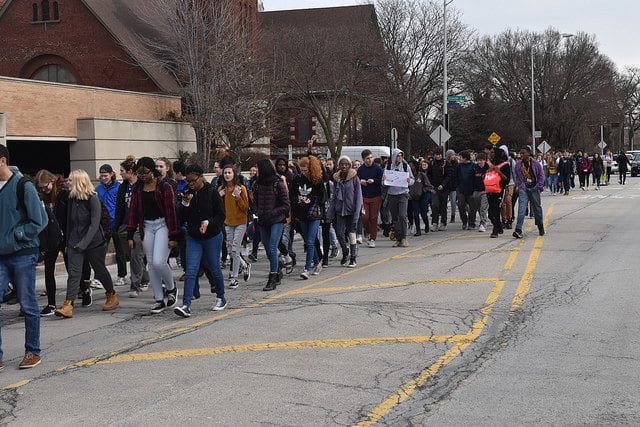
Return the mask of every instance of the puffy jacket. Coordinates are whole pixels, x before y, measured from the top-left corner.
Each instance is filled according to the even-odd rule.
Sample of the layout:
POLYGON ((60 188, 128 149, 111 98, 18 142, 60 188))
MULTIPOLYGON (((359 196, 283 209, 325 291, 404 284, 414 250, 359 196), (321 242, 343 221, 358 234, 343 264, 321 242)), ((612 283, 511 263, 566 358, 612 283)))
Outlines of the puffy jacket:
POLYGON ((67 240, 67 246, 82 251, 100 246, 105 242, 105 236, 100 227, 102 215, 102 209, 99 198, 94 194, 87 200, 81 200, 74 198, 70 198, 68 205, 66 236, 67 240))
POLYGON ((434 159, 428 170, 428 176, 431 183, 437 191, 441 191, 450 192, 450 186, 453 173, 452 169, 451 164, 443 159, 439 160, 434 159), (438 190, 439 185, 443 187, 443 190, 438 190))
POLYGON ((274 224, 284 222, 289 212, 290 206, 289 194, 283 182, 277 178, 267 183, 260 183, 257 179, 252 188, 252 208, 254 213, 258 218, 258 225, 268 227, 274 224))
POLYGON ((331 197, 328 218, 332 220, 337 216, 345 216, 354 215, 354 222, 359 219, 362 206, 362 191, 359 179, 355 170, 350 169, 347 174, 346 180, 341 178, 341 172, 338 172, 333 175, 335 182, 335 190, 331 197))
POLYGON ((205 182, 202 188, 196 191, 193 196, 188 207, 181 204, 179 210, 180 220, 187 223, 187 232, 190 237, 197 240, 204 240, 209 239, 217 235, 223 230, 225 218, 225 212, 222 199, 216 190, 210 183, 205 182), (201 223, 206 220, 209 222, 207 227, 207 231, 203 234, 199 231, 201 223))
POLYGON ((95 190, 100 201, 104 204, 107 209, 109 213, 110 219, 110 224, 111 230, 115 230, 116 205, 118 192, 120 187, 120 183, 118 181, 114 181, 108 185, 101 182, 96 186, 95 190))

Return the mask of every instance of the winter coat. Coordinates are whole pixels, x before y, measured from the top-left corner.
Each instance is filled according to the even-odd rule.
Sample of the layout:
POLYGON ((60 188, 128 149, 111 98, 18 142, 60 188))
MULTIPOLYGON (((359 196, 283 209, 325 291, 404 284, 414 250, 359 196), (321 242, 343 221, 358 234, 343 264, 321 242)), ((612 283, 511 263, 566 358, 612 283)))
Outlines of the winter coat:
POLYGON ((359 179, 355 170, 349 169, 346 179, 341 179, 341 172, 338 172, 333 175, 335 182, 335 188, 330 201, 330 206, 328 216, 331 221, 338 216, 346 216, 353 215, 354 223, 359 219, 362 206, 362 191, 359 179))

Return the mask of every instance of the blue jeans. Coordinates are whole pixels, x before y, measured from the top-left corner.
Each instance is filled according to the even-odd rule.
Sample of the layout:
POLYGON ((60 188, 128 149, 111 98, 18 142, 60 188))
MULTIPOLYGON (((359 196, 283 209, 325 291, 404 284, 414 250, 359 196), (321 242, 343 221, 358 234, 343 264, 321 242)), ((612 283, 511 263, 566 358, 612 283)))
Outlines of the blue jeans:
MULTIPOLYGON (((40 355, 40 316, 36 293, 36 265, 38 258, 37 254, 32 255, 12 256, 4 256, 0 257, 0 295, 5 295, 9 282, 14 285, 23 314, 24 312, 25 330, 25 351, 40 355)), ((0 362, 3 357, 1 335, 0 337, 0 362)))
POLYGON ((300 225, 306 244, 307 250, 306 257, 305 270, 311 270, 311 267, 319 262, 318 254, 315 253, 315 241, 318 236, 318 232, 320 224, 320 220, 306 220, 304 221, 300 221, 300 225))
POLYGON ((215 292, 218 298, 224 298, 224 278, 220 266, 220 260, 223 237, 223 233, 219 232, 216 236, 203 240, 195 239, 190 236, 186 236, 186 263, 184 287, 183 300, 184 305, 190 306, 193 295, 196 282, 201 263, 203 263, 213 276, 215 288, 215 292))
POLYGON ((260 236, 266 253, 269 260, 270 268, 271 273, 278 273, 278 252, 277 248, 281 238, 283 230, 283 223, 277 223, 270 226, 259 226, 260 230, 260 236))
POLYGON ((356 240, 356 233, 357 223, 353 221, 353 215, 344 216, 338 215, 336 217, 336 231, 337 237, 344 255, 349 254, 351 258, 356 259, 358 252, 358 246, 356 240))
POLYGON ((527 206, 530 202, 533 211, 536 225, 540 225, 543 224, 543 219, 540 194, 535 188, 518 189, 518 213, 516 226, 516 230, 522 231, 527 206))

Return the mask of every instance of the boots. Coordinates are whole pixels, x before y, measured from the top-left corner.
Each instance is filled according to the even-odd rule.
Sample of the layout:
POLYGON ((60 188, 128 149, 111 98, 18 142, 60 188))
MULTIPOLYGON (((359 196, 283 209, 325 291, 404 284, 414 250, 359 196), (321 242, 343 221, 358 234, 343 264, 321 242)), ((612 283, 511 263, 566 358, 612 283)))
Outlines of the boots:
POLYGON ((67 300, 66 299, 61 307, 55 310, 54 314, 59 317, 68 318, 72 318, 73 316, 73 301, 67 300))
POLYGON ((114 290, 111 292, 107 292, 106 295, 106 301, 102 308, 103 311, 110 311, 115 309, 118 307, 119 303, 118 297, 114 290))
POLYGON ((279 274, 277 272, 275 273, 269 273, 268 281, 266 285, 263 289, 263 291, 271 291, 276 289, 279 274))
POLYGON ((274 285, 273 286, 274 290, 277 286, 281 285, 281 282, 283 275, 282 271, 279 271, 276 276, 274 285))

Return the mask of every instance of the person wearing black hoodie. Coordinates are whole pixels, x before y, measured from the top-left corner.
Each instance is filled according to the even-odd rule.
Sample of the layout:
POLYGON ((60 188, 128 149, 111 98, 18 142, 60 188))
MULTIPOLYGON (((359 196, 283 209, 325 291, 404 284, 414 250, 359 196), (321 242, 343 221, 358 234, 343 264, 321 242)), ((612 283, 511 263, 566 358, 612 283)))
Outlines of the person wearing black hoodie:
POLYGON ((442 231, 446 230, 447 222, 447 206, 450 189, 450 185, 453 174, 450 163, 444 160, 442 154, 442 149, 438 148, 434 150, 434 158, 428 170, 428 177, 436 192, 433 199, 432 210, 432 222, 431 231, 442 231), (437 225, 440 220, 440 226, 437 225))
POLYGON ((456 199, 463 230, 467 230, 469 223, 469 218, 468 213, 470 212, 471 198, 473 194, 474 168, 474 164, 469 160, 471 159, 470 152, 465 150, 459 153, 461 159, 457 164, 457 178, 456 199))

